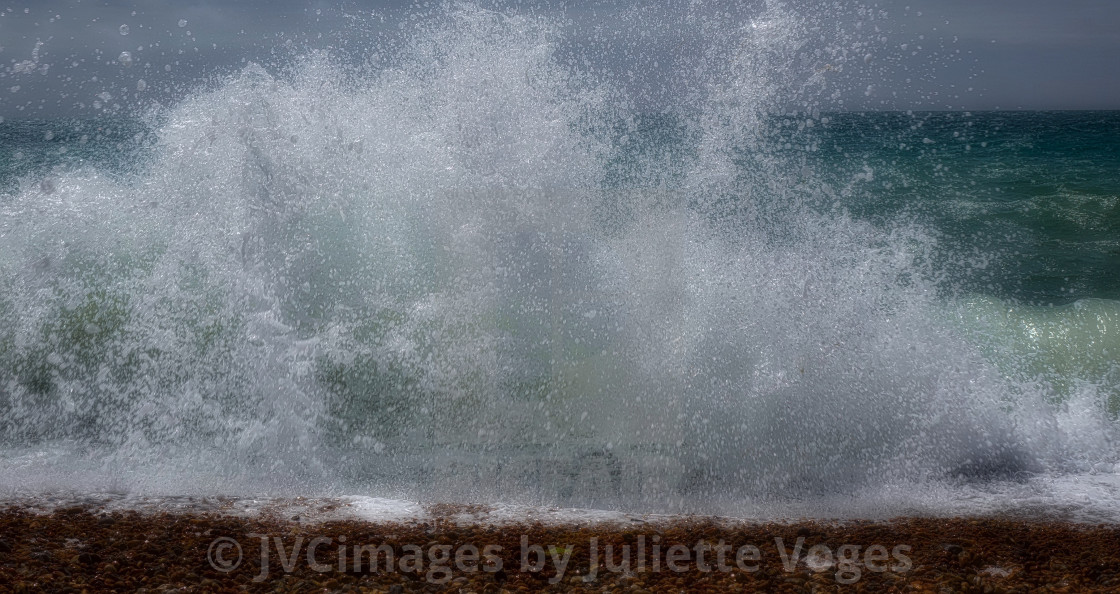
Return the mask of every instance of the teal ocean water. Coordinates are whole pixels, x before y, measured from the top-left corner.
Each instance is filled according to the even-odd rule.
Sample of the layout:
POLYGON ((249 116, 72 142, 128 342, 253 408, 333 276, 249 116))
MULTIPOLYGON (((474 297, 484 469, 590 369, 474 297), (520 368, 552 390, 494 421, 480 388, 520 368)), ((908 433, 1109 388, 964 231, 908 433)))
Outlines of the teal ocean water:
MULTIPOLYGON (((774 116, 764 131, 767 152, 794 155, 828 184, 827 206, 885 229, 902 221, 915 222, 937 235, 940 265, 949 276, 947 288, 1029 305, 1063 306, 1083 299, 1120 299, 1120 241, 1114 232, 1120 228, 1120 112, 1094 111, 1005 112, 885 112, 774 116), (990 261, 960 268, 960 258, 974 255, 990 261)), ((124 176, 149 157, 158 131, 145 121, 117 117, 86 120, 16 120, 0 123, 0 138, 7 150, 0 157, 0 186, 8 195, 17 192, 20 184, 49 179, 59 172, 93 166, 108 175, 124 176)), ((696 154, 688 139, 688 123, 671 114, 636 113, 605 136, 617 152, 604 166, 605 187, 643 183, 634 170, 646 155, 659 153, 679 165, 696 154)), ((663 175, 681 175, 681 170, 669 166, 663 175)))
POLYGON ((421 32, 389 67, 358 72, 314 54, 272 71, 253 65, 156 112, 73 119, 8 119, 0 122, 0 480, 11 492, 64 490, 172 493, 349 493, 681 511, 780 514, 796 501, 809 514, 844 515, 1037 509, 1109 519, 1120 516, 1120 112, 858 112, 789 107, 788 85, 755 64, 760 44, 798 64, 800 46, 760 37, 711 80, 712 96, 655 112, 635 108, 605 81, 573 73, 557 59, 548 25, 467 8, 454 9, 421 32))

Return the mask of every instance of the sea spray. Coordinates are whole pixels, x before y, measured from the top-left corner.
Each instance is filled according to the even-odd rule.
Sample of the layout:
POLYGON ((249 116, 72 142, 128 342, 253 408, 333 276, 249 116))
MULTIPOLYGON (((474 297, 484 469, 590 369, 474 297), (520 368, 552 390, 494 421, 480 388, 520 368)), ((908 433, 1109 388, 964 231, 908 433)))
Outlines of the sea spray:
POLYGON ((904 217, 879 225, 855 217, 842 203, 876 179, 870 167, 838 187, 805 152, 789 149, 788 120, 824 126, 820 110, 835 85, 855 84, 868 66, 865 43, 827 23, 830 12, 806 16, 774 2, 760 11, 698 17, 711 42, 696 67, 706 86, 660 117, 636 112, 621 85, 564 58, 564 28, 542 17, 455 4, 416 25, 396 55, 356 67, 315 52, 280 70, 253 65, 157 114, 145 156, 122 173, 88 165, 59 170, 46 185, 29 174, 1 205, 0 437, 6 444, 5 482, 32 488, 118 489, 157 492, 378 492, 428 498, 524 501, 653 510, 734 511, 753 501, 891 491, 895 486, 1014 479, 1115 461, 1107 405, 1083 384, 1076 398, 1050 390, 1030 365, 1009 367, 952 316, 954 276, 938 265, 938 234, 904 217))

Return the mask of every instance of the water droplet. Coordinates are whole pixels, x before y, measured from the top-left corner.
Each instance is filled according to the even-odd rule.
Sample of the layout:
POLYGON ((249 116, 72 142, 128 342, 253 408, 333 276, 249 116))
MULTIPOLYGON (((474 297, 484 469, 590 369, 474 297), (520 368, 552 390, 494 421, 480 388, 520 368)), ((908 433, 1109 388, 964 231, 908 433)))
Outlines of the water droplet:
POLYGON ((146 90, 147 86, 147 84, 145 80, 141 79, 137 81, 137 91, 138 91, 142 92, 146 90))
POLYGON ((128 67, 132 65, 133 59, 130 53, 124 50, 118 57, 118 62, 123 66, 128 67))
POLYGON ((128 35, 130 30, 128 25, 126 24, 122 24, 119 29, 119 31, 122 36, 126 36, 128 35))
POLYGON ((181 28, 185 28, 188 23, 189 22, 185 19, 180 19, 178 22, 178 27, 181 28))

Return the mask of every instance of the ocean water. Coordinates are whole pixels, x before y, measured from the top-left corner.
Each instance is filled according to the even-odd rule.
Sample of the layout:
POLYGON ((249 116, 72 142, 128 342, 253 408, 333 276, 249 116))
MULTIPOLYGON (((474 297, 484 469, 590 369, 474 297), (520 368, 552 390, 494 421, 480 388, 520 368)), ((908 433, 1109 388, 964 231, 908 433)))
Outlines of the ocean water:
POLYGON ((0 120, 0 489, 12 494, 103 491, 158 495, 358 495, 742 515, 874 516, 901 513, 1042 512, 1116 522, 1120 510, 1120 112, 912 112, 821 109, 847 52, 824 55, 805 38, 818 31, 800 15, 775 5, 735 26, 718 24, 735 43, 711 42, 703 91, 653 111, 639 106, 610 77, 566 58, 563 27, 543 17, 456 5, 429 14, 388 57, 355 66, 312 51, 268 67, 250 63, 167 106, 91 117, 0 120))

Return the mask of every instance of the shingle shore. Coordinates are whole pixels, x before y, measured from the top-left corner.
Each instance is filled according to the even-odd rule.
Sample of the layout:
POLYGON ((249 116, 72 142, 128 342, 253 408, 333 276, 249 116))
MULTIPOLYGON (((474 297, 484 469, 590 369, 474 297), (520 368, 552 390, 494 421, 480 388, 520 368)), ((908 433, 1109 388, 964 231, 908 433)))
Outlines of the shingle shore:
POLYGON ((729 524, 690 518, 658 523, 507 524, 466 523, 454 520, 455 506, 429 508, 429 517, 408 522, 384 523, 356 520, 310 523, 292 517, 237 517, 216 513, 173 513, 105 512, 85 507, 57 509, 47 514, 15 506, 0 510, 0 591, 29 592, 516 592, 1120 592, 1120 526, 988 518, 904 518, 886 522, 729 524))

